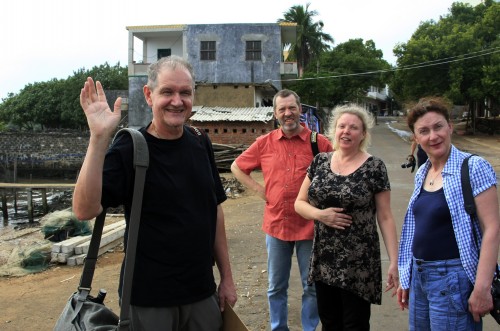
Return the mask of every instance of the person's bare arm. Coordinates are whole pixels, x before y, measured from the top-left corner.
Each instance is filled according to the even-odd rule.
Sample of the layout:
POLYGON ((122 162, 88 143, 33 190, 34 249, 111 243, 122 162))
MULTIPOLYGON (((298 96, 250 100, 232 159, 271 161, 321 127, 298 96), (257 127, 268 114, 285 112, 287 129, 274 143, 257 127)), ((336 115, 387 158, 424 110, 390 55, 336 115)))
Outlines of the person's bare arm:
POLYGON ((112 137, 121 118, 121 97, 115 101, 113 112, 109 107, 101 84, 98 80, 95 84, 92 78, 88 78, 83 87, 80 94, 80 103, 86 116, 90 131, 90 137, 88 149, 74 189, 72 205, 75 216, 81 220, 86 220, 91 219, 98 215, 102 210, 101 202, 102 190, 102 174, 105 155, 112 137))
POLYGON ((398 243, 395 223, 390 205, 390 191, 384 191, 375 195, 376 208, 377 212, 377 219, 389 258, 390 262, 388 271, 388 275, 385 292, 393 289, 392 295, 395 295, 399 286, 399 279, 397 263, 398 255, 398 243))
POLYGON ((492 186, 474 198, 477 210, 477 214, 482 232, 482 238, 479 261, 476 274, 476 279, 474 288, 468 300, 469 310, 472 314, 475 321, 479 321, 481 317, 488 313, 494 307, 490 290, 498 256, 500 241, 500 221, 498 200, 496 187, 492 186))
POLYGON ((220 275, 220 282, 218 290, 220 310, 223 312, 226 302, 233 307, 237 300, 236 290, 233 279, 230 263, 225 227, 224 213, 221 205, 218 205, 217 210, 217 221, 215 242, 214 249, 215 259, 220 275))
POLYGON ((236 163, 236 161, 234 161, 231 166, 231 171, 237 180, 242 184, 260 197, 265 201, 267 201, 265 193, 265 187, 259 183, 248 174, 247 174, 240 169, 236 163))
POLYGON ((408 154, 413 156, 415 154, 415 150, 416 150, 418 144, 417 143, 415 140, 412 140, 410 148, 410 154, 408 154))

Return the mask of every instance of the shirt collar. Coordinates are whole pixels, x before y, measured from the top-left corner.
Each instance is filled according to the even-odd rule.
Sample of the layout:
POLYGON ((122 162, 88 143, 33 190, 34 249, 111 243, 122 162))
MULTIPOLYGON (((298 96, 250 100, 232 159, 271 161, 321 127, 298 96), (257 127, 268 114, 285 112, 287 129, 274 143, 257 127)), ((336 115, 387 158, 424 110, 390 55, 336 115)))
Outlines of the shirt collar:
MULTIPOLYGON (((304 141, 308 140, 309 134, 312 131, 305 125, 306 124, 301 122, 300 124, 304 129, 297 135, 292 136, 292 138, 293 138, 297 137, 303 141, 304 141)), ((284 134, 281 128, 279 128, 277 138, 278 140, 287 138, 284 134)))

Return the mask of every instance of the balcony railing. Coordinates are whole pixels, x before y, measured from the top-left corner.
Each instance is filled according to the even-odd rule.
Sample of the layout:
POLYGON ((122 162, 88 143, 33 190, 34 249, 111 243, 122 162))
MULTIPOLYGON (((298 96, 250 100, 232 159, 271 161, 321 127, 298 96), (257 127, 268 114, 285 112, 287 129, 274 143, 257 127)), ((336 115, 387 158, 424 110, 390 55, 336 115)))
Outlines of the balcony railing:
POLYGON ((128 72, 129 76, 138 75, 143 75, 147 74, 147 71, 150 64, 148 63, 130 63, 128 67, 128 72))
POLYGON ((283 75, 298 75, 298 73, 297 62, 281 62, 280 65, 280 74, 283 75))

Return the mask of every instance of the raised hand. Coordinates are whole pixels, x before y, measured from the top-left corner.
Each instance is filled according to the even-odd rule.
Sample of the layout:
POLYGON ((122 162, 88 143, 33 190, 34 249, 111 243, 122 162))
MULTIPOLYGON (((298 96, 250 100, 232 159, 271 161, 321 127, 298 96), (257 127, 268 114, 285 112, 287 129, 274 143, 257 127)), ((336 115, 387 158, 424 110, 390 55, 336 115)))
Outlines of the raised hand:
POLYGON ((102 136, 111 137, 119 123, 121 119, 121 98, 117 98, 114 104, 114 110, 112 111, 109 107, 101 84, 98 80, 95 84, 92 78, 88 77, 80 94, 80 103, 86 116, 91 134, 98 137, 102 136))

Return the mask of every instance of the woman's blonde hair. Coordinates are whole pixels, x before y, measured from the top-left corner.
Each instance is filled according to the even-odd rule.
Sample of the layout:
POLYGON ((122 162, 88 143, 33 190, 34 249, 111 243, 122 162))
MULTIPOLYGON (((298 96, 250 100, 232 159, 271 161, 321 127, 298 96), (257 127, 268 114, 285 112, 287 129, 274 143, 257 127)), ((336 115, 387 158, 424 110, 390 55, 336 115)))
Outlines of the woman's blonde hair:
POLYGON ((360 150, 361 150, 366 152, 371 142, 371 135, 369 130, 373 127, 374 123, 374 119, 371 113, 370 113, 364 108, 357 104, 351 103, 345 105, 337 106, 333 109, 332 116, 330 117, 327 135, 333 143, 333 147, 336 151, 339 148, 338 143, 335 139, 335 136, 337 128, 337 123, 340 117, 345 114, 351 114, 357 116, 361 120, 363 127, 363 131, 365 136, 360 145, 360 150))

